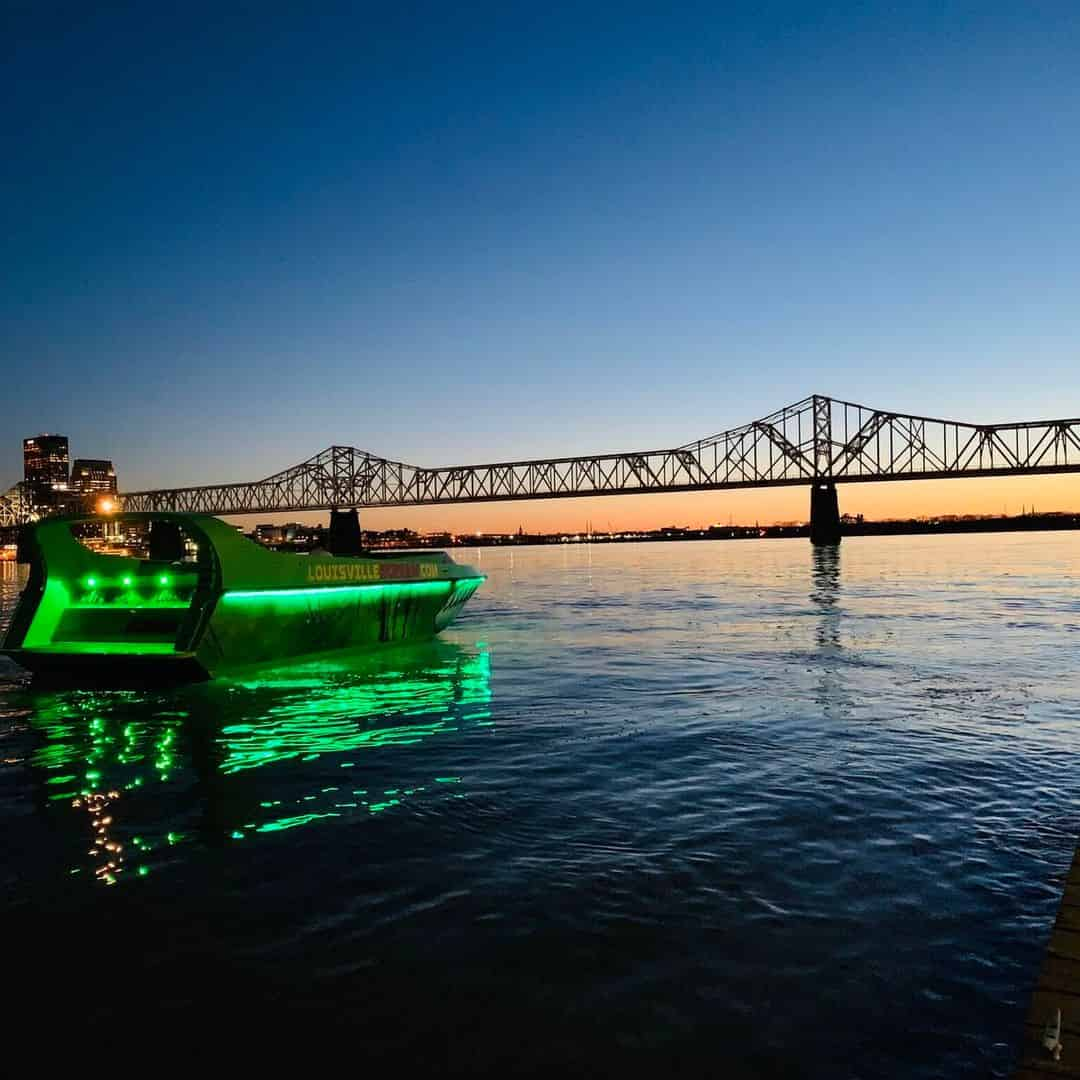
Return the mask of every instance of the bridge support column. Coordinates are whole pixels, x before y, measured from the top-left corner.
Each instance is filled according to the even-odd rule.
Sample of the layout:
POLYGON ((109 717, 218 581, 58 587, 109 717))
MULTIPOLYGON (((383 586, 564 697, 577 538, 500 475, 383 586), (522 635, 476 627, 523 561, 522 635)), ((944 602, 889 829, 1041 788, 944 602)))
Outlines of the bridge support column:
POLYGON ((358 512, 356 509, 337 510, 333 509, 330 516, 328 547, 332 555, 339 556, 353 556, 362 554, 362 543, 358 512))
POLYGON ((810 538, 813 545, 835 545, 841 542, 841 529, 837 490, 835 484, 829 481, 814 481, 811 491, 810 538))

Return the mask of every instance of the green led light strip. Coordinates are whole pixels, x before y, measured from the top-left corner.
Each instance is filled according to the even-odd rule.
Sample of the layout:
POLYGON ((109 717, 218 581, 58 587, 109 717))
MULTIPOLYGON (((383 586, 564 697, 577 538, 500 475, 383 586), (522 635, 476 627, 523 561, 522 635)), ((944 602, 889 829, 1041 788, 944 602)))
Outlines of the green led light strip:
POLYGON ((166 655, 177 654, 173 642, 110 642, 74 641, 61 641, 49 644, 33 646, 25 651, 32 653, 55 654, 130 655, 166 655))
POLYGON ((91 610, 110 611, 133 610, 188 610, 191 606, 190 601, 179 602, 161 601, 152 600, 148 602, 132 603, 125 602, 123 597, 112 603, 78 602, 67 605, 67 610, 91 610))
POLYGON ((384 582, 345 586, 328 586, 309 588, 250 590, 233 590, 225 592, 222 597, 222 601, 234 599, 256 599, 260 598, 317 596, 331 594, 361 593, 383 589, 409 589, 427 591, 437 591, 445 588, 454 582, 463 583, 480 583, 485 579, 478 577, 446 579, 435 581, 411 582, 384 582))

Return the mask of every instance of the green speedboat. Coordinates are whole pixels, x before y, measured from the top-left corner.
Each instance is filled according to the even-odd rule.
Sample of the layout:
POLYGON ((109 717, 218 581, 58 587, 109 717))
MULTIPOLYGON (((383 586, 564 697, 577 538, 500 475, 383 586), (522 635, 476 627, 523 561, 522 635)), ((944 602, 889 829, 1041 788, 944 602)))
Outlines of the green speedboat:
POLYGON ((371 553, 353 557, 275 553, 245 538, 227 524, 213 516, 155 513, 117 515, 110 520, 149 528, 149 559, 95 553, 78 538, 79 527, 101 518, 68 518, 43 521, 30 529, 24 543, 32 571, 0 651, 33 672, 95 682, 135 677, 207 678, 220 669, 338 649, 356 648, 430 638, 451 622, 485 577, 439 552, 391 554, 371 553))

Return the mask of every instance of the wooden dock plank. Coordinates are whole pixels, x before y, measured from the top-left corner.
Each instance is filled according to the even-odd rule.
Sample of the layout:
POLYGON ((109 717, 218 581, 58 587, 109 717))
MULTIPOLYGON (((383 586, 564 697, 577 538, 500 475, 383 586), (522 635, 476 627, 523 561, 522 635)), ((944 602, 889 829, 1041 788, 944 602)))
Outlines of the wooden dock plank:
POLYGON ((1075 1034, 1078 1039, 1077 1045, 1080 1049, 1080 996, 1063 995, 1059 992, 1045 990, 1039 987, 1032 996, 1026 1026, 1033 1030, 1037 1025, 1040 1039, 1045 1019, 1050 1015, 1053 1009, 1061 1008, 1063 1031, 1069 1034, 1075 1034), (1037 1023, 1035 1017, 1043 1017, 1037 1023))
POLYGON ((1012 1080, 1049 1080, 1056 1077, 1080 1078, 1080 846, 1078 846, 1064 884, 1063 894, 1057 917, 1046 950, 1038 981, 1031 997, 1019 1061, 1012 1080), (1055 1061, 1042 1042, 1047 1020, 1058 1009, 1062 1010, 1061 1061, 1055 1061))
POLYGON ((1070 930, 1080 932, 1080 905, 1063 904, 1059 912, 1057 924, 1057 929, 1070 930))
POLYGON ((1054 955, 1066 959, 1080 961, 1080 932, 1066 929, 1061 926, 1060 917, 1054 931, 1049 948, 1054 955))
POLYGON ((1049 1058, 1046 1063, 1035 1066, 1021 1065, 1013 1075, 1013 1080, 1049 1080, 1056 1077, 1070 1077, 1076 1074, 1062 1064, 1056 1064, 1049 1058))

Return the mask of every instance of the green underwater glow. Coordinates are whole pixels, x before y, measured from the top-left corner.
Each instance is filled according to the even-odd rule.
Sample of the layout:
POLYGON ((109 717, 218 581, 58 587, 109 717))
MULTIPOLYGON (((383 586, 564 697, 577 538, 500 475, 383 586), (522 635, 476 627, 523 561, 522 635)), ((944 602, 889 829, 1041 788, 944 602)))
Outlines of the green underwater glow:
POLYGON ((197 857, 203 846, 232 838, 238 852, 253 843, 282 842, 281 834, 303 827, 381 820, 381 816, 406 812, 414 801, 456 797, 443 785, 461 785, 461 776, 450 776, 440 753, 434 758, 412 757, 406 748, 480 724, 475 717, 490 714, 490 656, 441 641, 374 654, 364 651, 259 669, 259 674, 175 691, 57 691, 37 696, 32 724, 38 743, 29 760, 45 806, 73 839, 70 872, 89 884, 137 883, 149 874, 197 857), (431 759, 430 779, 415 776, 416 764, 431 759), (354 778, 348 769, 378 770, 378 781, 369 770, 354 778))
MULTIPOLYGON (((465 710, 474 715, 475 706, 490 702, 490 655, 484 651, 464 662, 430 667, 416 674, 388 668, 378 678, 342 681, 285 679, 288 692, 275 695, 273 703, 255 722, 226 726, 220 739, 228 753, 220 768, 228 774, 292 758, 354 752, 359 749, 416 743, 439 732, 455 730, 465 710), (442 713, 426 722, 381 723, 377 726, 359 726, 359 719, 421 716, 442 713)), ((248 680, 236 684, 255 694, 278 689, 275 681, 248 680)))

